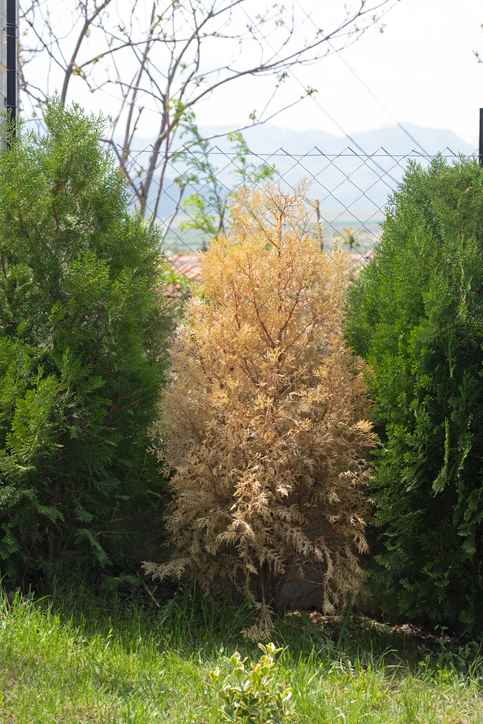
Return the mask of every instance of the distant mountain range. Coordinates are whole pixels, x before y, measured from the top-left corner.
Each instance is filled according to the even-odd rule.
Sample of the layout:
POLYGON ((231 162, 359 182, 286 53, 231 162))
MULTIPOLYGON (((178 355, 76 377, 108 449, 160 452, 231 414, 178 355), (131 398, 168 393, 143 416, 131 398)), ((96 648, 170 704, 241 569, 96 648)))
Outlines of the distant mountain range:
MULTIPOLYGON (((317 129, 299 131, 264 125, 252 127, 243 132, 244 137, 252 150, 258 153, 269 154, 281 148, 291 154, 304 154, 317 147, 326 154, 340 153, 347 147, 370 154, 384 147, 391 155, 408 154, 413 150, 433 155, 450 151, 459 154, 471 154, 477 152, 474 148, 450 130, 419 127, 412 124, 402 124, 407 133, 397 126, 354 133, 348 138, 316 130, 317 129)), ((226 133, 231 129, 213 126, 202 129, 202 136, 207 137, 226 133)), ((212 141, 223 149, 228 145, 225 138, 212 141)))
MULTIPOLYGON (((274 181, 287 190, 305 180, 309 183, 308 196, 314 200, 318 199, 326 233, 333 234, 347 226, 363 230, 367 238, 377 235, 378 225, 384 216, 384 211, 392 194, 400 183, 410 160, 426 165, 432 157, 439 153, 451 158, 476 154, 474 148, 450 130, 424 128, 405 123, 406 133, 397 126, 351 134, 350 139, 315 130, 297 131, 271 126, 258 126, 246 130, 243 134, 253 155, 251 160, 254 165, 268 163, 274 167, 274 181)), ((217 170, 217 178, 230 190, 239 183, 233 165, 233 148, 226 136, 229 129, 221 127, 207 127, 200 130, 205 138, 218 136, 210 141, 213 147, 212 163, 217 170)), ((166 218, 172 214, 178 189, 172 180, 167 182, 159 213, 160 218, 166 218)), ((172 179, 186 170, 180 164, 168 171, 168 178, 172 179)), ((208 190, 196 187, 196 191, 203 196, 208 190)))

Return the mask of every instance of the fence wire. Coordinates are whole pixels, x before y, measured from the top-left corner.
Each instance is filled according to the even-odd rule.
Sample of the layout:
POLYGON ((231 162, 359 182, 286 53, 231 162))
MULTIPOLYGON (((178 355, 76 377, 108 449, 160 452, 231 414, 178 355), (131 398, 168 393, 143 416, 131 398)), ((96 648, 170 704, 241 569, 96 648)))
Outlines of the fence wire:
POLYGON ((200 225, 200 203, 206 216, 217 226, 219 206, 229 203, 230 196, 241 186, 247 185, 246 172, 248 167, 253 177, 263 168, 270 168, 270 181, 280 187, 283 192, 295 192, 301 183, 306 183, 307 198, 317 213, 325 247, 329 248, 336 243, 367 259, 381 237, 381 227, 394 194, 398 189, 410 164, 415 163, 427 167, 437 156, 451 163, 463 158, 470 158, 447 148, 436 154, 428 154, 414 149, 404 154, 394 154, 382 146, 372 153, 362 153, 348 146, 336 153, 328 153, 316 146, 302 154, 292 153, 282 147, 268 153, 248 152, 242 164, 238 154, 220 146, 212 146, 207 156, 202 156, 195 150, 175 155, 169 167, 162 192, 158 217, 163 234, 164 248, 169 255, 190 259, 190 255, 206 248, 213 233, 200 225))

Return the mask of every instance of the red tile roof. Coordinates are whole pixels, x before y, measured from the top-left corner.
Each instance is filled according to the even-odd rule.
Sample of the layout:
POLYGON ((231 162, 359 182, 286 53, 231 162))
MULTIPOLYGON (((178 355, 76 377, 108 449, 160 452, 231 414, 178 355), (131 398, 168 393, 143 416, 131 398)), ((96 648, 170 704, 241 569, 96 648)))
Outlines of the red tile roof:
POLYGON ((201 252, 194 253, 181 255, 176 255, 170 258, 170 261, 177 272, 191 280, 196 281, 201 281, 201 252))

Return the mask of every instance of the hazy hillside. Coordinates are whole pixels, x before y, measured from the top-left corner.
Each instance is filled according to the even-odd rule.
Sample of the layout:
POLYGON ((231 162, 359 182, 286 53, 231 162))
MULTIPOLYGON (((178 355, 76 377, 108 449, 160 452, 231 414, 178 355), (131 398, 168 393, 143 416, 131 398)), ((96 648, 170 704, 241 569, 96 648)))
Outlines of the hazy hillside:
MULTIPOLYGON (((268 163, 274 166, 274 180, 288 190, 304 180, 308 182, 308 195, 319 201, 325 232, 329 236, 346 227, 353 227, 363 234, 367 247, 377 235, 389 199, 400 183, 410 160, 425 164, 437 153, 456 158, 458 154, 470 155, 476 150, 450 130, 423 128, 406 124, 410 137, 396 127, 391 127, 354 134, 350 139, 314 130, 298 131, 270 126, 255 127, 244 132, 245 139, 253 153, 253 163, 268 163)), ((239 183, 233 165, 232 147, 226 137, 227 128, 208 127, 201 130, 205 137, 219 136, 211 141, 213 148, 212 162, 217 171, 217 177, 227 189, 233 189, 239 183)), ((178 191, 175 184, 168 181, 158 216, 165 218, 173 212, 178 191)), ((179 163, 168 172, 168 179, 181 175, 186 169, 179 163)), ((197 187, 197 193, 205 194, 206 190, 197 187)))
MULTIPOLYGON (((425 128, 406 123, 404 127, 417 143, 413 142, 399 127, 391 127, 355 133, 350 137, 366 152, 370 154, 383 147, 392 154, 409 154, 413 149, 426 152, 433 155, 440 152, 447 153, 449 148, 456 153, 471 154, 476 150, 450 130, 425 128)), ((315 130, 296 131, 272 126, 258 126, 245 131, 244 135, 252 150, 258 153, 272 153, 281 147, 291 154, 305 154, 315 147, 328 154, 340 153, 344 148, 354 146, 351 139, 315 130)), ((203 128, 202 132, 206 137, 226 133, 229 129, 215 126, 203 128)), ((212 141, 222 148, 226 148, 226 140, 222 138, 212 141)))

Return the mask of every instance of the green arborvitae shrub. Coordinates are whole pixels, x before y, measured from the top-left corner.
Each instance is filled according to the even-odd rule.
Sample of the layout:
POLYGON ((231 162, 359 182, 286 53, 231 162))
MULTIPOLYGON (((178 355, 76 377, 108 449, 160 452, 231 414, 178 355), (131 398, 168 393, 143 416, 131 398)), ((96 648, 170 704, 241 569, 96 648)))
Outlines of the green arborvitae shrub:
POLYGON ((354 349, 368 361, 371 370, 370 387, 375 404, 373 414, 383 441, 372 491, 376 502, 376 518, 379 528, 378 589, 393 613, 436 624, 472 630, 483 624, 483 198, 483 173, 476 162, 462 161, 450 166, 439 158, 427 171, 415 166, 410 169, 386 219, 382 240, 373 261, 360 275, 350 292, 348 335, 354 349))
POLYGON ((122 533, 132 528, 137 511, 145 511, 148 492, 158 492, 162 483, 146 450, 146 431, 151 422, 163 375, 164 347, 169 320, 161 305, 159 239, 140 219, 131 215, 122 177, 101 145, 102 124, 75 108, 66 112, 53 104, 46 114, 44 133, 22 133, 12 149, 0 158, 0 574, 20 583, 53 576, 80 564, 92 572, 112 563, 124 565, 137 541, 128 541, 122 533))

